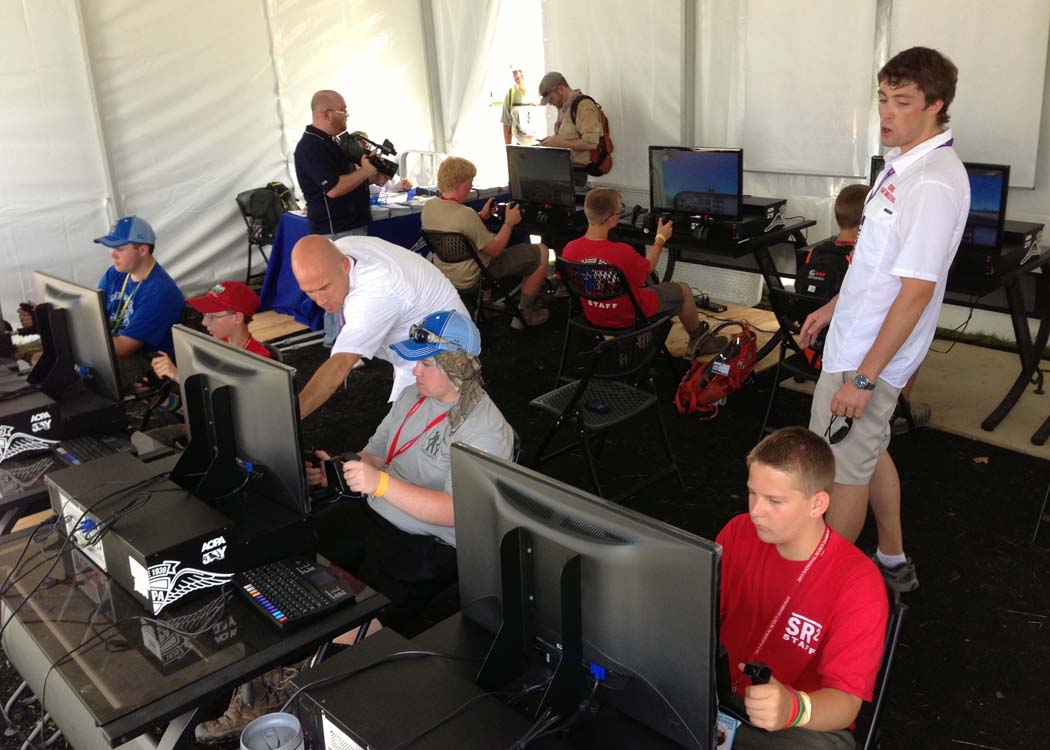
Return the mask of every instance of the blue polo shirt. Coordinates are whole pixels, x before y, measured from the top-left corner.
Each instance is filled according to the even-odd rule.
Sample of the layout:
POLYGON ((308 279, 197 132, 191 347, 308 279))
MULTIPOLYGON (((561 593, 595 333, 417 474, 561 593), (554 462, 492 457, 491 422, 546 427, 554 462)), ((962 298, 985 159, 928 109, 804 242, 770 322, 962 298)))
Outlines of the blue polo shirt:
POLYGON ((142 351, 147 352, 163 351, 172 356, 173 346, 171 327, 180 322, 185 302, 184 296, 175 283, 158 262, 144 281, 138 283, 128 278, 126 287, 124 282, 128 274, 121 273, 111 266, 99 282, 98 288, 105 294, 107 314, 113 336, 123 336, 142 342, 142 351), (114 321, 124 307, 125 296, 130 298, 126 311, 117 329, 112 331, 114 321))
POLYGON ((358 168, 328 134, 312 125, 308 125, 295 150, 294 156, 297 179, 307 207, 307 215, 311 232, 317 234, 335 234, 367 225, 371 220, 368 184, 367 180, 348 194, 334 198, 327 197, 326 193, 335 186, 341 175, 352 173, 358 168))

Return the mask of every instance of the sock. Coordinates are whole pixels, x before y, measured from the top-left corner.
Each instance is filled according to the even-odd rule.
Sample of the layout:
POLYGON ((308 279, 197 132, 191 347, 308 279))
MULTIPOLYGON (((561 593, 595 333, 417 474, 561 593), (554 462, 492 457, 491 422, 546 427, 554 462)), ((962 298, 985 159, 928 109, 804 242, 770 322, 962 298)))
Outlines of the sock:
POLYGON ((882 566, 889 569, 905 563, 907 559, 905 554, 903 553, 892 555, 887 555, 882 552, 881 549, 877 549, 876 554, 877 557, 882 566))

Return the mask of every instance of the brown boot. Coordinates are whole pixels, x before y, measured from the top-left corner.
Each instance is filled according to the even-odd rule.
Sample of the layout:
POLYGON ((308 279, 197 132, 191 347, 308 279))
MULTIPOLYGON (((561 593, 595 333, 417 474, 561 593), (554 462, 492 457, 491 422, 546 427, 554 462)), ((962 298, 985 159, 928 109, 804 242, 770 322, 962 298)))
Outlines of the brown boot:
POLYGON ((198 742, 206 744, 213 744, 239 735, 246 725, 255 719, 267 713, 278 711, 289 697, 292 691, 291 680, 308 664, 307 660, 288 667, 278 667, 255 678, 236 689, 225 713, 216 719, 200 723, 195 727, 195 737, 198 742))

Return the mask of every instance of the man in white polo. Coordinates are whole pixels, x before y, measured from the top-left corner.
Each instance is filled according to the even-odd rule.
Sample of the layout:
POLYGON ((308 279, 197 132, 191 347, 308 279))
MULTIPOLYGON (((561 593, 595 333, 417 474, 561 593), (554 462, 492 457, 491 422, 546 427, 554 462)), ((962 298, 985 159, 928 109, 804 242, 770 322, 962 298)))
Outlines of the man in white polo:
POLYGON ((879 72, 878 102, 882 143, 890 149, 885 155, 885 167, 867 198, 856 248, 839 295, 807 318, 801 330, 800 345, 809 347, 822 329, 830 325, 825 345, 822 373, 813 398, 810 429, 828 438, 836 457, 836 477, 826 521, 848 540, 855 541, 865 522, 869 500, 878 528, 878 547, 874 559, 889 584, 901 592, 918 587, 915 565, 904 553, 900 516, 900 480, 895 466, 887 451, 891 419, 899 392, 924 359, 933 338, 944 295, 948 271, 957 250, 968 215, 970 200, 967 172, 952 146, 948 109, 954 97, 958 71, 955 65, 938 51, 917 46, 896 54, 879 72))

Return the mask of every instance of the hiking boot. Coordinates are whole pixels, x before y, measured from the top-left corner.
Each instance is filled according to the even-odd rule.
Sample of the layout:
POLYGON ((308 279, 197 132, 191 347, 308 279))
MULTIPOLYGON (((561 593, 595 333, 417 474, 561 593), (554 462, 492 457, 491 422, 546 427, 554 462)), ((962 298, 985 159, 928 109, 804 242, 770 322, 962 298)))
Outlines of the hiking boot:
MULTIPOLYGON (((931 415, 931 407, 925 403, 910 403, 910 409, 914 428, 917 429, 926 426, 929 422, 931 415)), ((891 420, 891 432, 895 435, 901 435, 909 432, 909 425, 906 417, 902 414, 897 414, 891 420)))
POLYGON ((880 561, 876 552, 871 558, 880 572, 887 585, 898 593, 904 593, 912 591, 918 588, 919 584, 914 563, 910 557, 906 558, 905 562, 889 568, 885 567, 880 561))
POLYGON ((310 661, 306 660, 290 667, 279 667, 263 674, 236 689, 225 713, 216 719, 199 723, 195 729, 195 737, 198 742, 206 744, 213 744, 239 735, 247 724, 265 714, 279 710, 290 696, 292 691, 291 681, 310 661))
POLYGON ((721 335, 711 336, 704 340, 699 352, 696 351, 697 344, 704 338, 702 333, 694 338, 692 336, 687 344, 686 355, 691 358, 699 354, 705 355, 718 353, 722 351, 728 343, 728 337, 721 335))
POLYGON ((522 319, 525 326, 532 327, 541 325, 547 322, 550 316, 550 311, 546 308, 536 305, 527 308, 523 307, 519 309, 521 317, 515 316, 511 324, 515 330, 521 330, 522 319))

